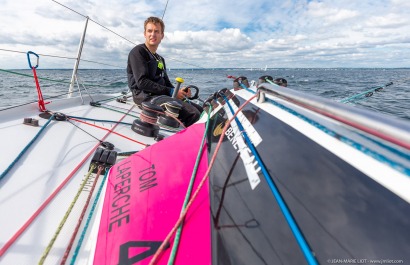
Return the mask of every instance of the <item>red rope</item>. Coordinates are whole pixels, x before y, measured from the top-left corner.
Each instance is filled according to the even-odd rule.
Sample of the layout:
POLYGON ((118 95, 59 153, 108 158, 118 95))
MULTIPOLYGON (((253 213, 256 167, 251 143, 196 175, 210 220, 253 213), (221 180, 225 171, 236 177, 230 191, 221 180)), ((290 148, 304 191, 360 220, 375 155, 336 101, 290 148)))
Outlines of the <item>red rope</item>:
MULTIPOLYGON (((104 127, 89 123, 78 119, 72 118, 68 118, 68 119, 83 123, 100 129, 107 130, 107 131, 110 130, 104 127)), ((128 137, 119 133, 115 132, 112 132, 112 133, 117 135, 134 142, 142 145, 147 147, 148 146, 150 145, 144 144, 144 143, 128 137)))
MULTIPOLYGON (((63 188, 68 181, 73 177, 78 170, 88 159, 95 151, 99 147, 99 143, 92 148, 92 149, 83 159, 72 171, 65 179, 56 189, 46 200, 25 223, 5 244, 0 250, 0 258, 8 249, 21 235, 33 222, 36 218, 48 205, 54 198, 63 188)), ((108 136, 127 115, 128 114, 124 114, 111 130, 101 139, 101 141, 105 140, 108 136)), ((133 106, 128 112, 132 110, 133 106)))
POLYGON ((237 110, 233 116, 225 125, 222 132, 209 165, 207 170, 205 174, 194 193, 188 203, 186 207, 182 213, 174 226, 160 246, 154 255, 152 259, 149 264, 151 265, 155 264, 167 245, 168 245, 171 238, 183 221, 192 204, 198 195, 201 189, 208 177, 211 170, 216 159, 216 156, 222 143, 224 136, 228 126, 237 115, 250 101, 257 97, 256 93, 255 95, 250 98, 237 110))
POLYGON ((98 171, 97 173, 91 189, 87 197, 87 198, 86 202, 82 210, 80 217, 74 230, 71 238, 65 252, 60 264, 60 265, 64 265, 66 262, 70 252, 73 245, 78 232, 80 228, 84 217, 92 196, 100 175, 103 169, 104 169, 102 165, 98 167, 98 171))

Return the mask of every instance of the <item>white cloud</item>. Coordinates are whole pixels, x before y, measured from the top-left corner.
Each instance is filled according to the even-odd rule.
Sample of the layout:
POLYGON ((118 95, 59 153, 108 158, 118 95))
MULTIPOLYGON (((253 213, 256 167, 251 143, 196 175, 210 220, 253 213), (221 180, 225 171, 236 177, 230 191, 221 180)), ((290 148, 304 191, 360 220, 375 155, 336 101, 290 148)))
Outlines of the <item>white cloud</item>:
MULTIPOLYGON (((230 0, 192 1, 182 0, 177 2, 169 1, 164 18, 166 25, 165 38, 158 52, 167 58, 168 67, 258 67, 268 65, 268 67, 409 67, 410 59, 410 21, 408 13, 410 3, 405 0, 379 1, 368 1, 344 0, 335 2, 330 0, 312 1, 230 0)), ((46 0, 29 1, 25 0, 1 0, 2 12, 0 23, 0 68, 26 68, 27 64, 24 53, 5 51, 10 50, 25 52, 31 50, 46 55, 56 55, 69 58, 76 57, 79 42, 85 23, 85 18, 52 1, 46 0)), ((61 0, 60 3, 69 7, 117 33, 117 35, 90 21, 88 27, 83 54, 84 59, 125 68, 128 52, 137 43, 143 42, 143 21, 150 15, 162 17, 167 0, 141 1, 122 0, 114 1, 105 0, 67 1, 61 0)), ((63 67, 72 68, 73 60, 41 56, 41 65, 45 68, 63 67)), ((79 66, 98 68, 107 66, 83 62, 79 66)))

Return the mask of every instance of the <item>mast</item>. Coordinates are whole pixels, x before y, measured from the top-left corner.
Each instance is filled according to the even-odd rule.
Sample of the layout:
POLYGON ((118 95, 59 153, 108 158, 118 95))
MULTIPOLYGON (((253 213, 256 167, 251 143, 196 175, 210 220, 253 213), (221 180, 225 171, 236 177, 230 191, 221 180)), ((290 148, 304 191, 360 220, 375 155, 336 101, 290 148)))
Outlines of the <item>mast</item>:
POLYGON ((87 28, 89 18, 87 15, 86 20, 86 21, 84 29, 82 36, 80 40, 78 52, 76 62, 75 62, 72 75, 69 89, 68 98, 69 98, 72 96, 74 84, 76 77, 77 72, 81 56, 83 46, 87 28))

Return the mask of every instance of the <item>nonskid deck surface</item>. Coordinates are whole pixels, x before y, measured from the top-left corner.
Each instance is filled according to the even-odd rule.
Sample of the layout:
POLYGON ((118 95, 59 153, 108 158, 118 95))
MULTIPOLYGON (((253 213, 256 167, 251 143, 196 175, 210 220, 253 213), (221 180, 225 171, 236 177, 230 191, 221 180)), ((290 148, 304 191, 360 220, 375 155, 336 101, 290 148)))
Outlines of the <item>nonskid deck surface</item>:
MULTIPOLYGON (((113 95, 94 97, 94 100, 114 98, 109 101, 101 101, 101 106, 97 107, 90 106, 86 101, 83 105, 80 99, 76 98, 57 100, 46 106, 48 110, 59 115, 67 115, 70 119, 62 121, 43 119, 35 104, 1 112, 0 138, 4 139, 1 144, 0 161, 0 171, 3 175, 0 181, 0 202, 1 210, 4 214, 0 220, 1 231, 0 233, 2 250, 9 243, 13 243, 1 259, 2 264, 14 264, 19 261, 23 264, 31 264, 33 258, 38 260, 49 242, 83 182, 89 170, 91 160, 101 141, 110 143, 114 145, 114 150, 120 154, 137 152, 157 142, 152 138, 140 135, 131 130, 131 125, 135 119, 139 118, 141 110, 129 100, 126 104, 117 102, 113 95), (38 121, 38 126, 23 123, 27 118, 38 121)), ((55 241, 54 248, 66 249, 66 242, 55 241)), ((166 137, 174 133, 169 130, 161 130, 160 133, 166 137)), ((95 176, 92 175, 84 189, 90 188, 90 184, 95 176)), ((67 222, 71 226, 75 225, 75 217, 67 222)), ((78 221, 79 209, 74 209, 76 215, 78 221)), ((81 196, 79 200, 85 201, 87 197, 81 196)))

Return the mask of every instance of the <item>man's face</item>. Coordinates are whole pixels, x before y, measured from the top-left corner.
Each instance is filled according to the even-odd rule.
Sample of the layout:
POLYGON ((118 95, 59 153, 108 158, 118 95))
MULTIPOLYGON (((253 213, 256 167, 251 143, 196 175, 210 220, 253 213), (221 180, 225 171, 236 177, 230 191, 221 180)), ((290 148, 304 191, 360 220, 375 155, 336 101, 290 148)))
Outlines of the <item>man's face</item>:
POLYGON ((161 42, 162 38, 163 40, 164 34, 162 33, 162 29, 160 24, 159 23, 155 24, 151 23, 148 23, 146 26, 145 33, 144 31, 144 36, 146 40, 146 44, 150 45, 151 46, 158 46, 161 42))

